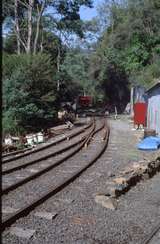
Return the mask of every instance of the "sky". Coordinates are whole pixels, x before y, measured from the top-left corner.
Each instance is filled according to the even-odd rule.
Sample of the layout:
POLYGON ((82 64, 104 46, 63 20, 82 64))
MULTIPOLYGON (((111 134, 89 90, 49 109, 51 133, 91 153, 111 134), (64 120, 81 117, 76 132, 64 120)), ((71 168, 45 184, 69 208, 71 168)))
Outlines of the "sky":
MULTIPOLYGON (((93 0, 93 8, 81 7, 80 10, 80 16, 82 20, 90 20, 97 15, 97 13, 96 9, 98 4, 101 3, 102 3, 103 0, 93 0)), ((8 27, 7 29, 4 25, 3 28, 3 35, 7 34, 8 32, 8 27)))
POLYGON ((80 15, 83 20, 90 20, 97 15, 97 13, 96 9, 98 4, 102 2, 102 0, 94 0, 93 3, 93 8, 81 7, 80 11, 80 15))

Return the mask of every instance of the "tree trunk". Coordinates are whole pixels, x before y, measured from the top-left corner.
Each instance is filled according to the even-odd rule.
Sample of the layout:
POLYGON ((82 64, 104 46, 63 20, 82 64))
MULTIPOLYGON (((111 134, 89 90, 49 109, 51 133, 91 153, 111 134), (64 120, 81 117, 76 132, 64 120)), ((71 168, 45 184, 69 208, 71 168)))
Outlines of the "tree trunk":
POLYGON ((40 24, 40 20, 41 18, 39 15, 37 21, 36 34, 34 42, 34 54, 36 54, 37 48, 38 39, 39 35, 40 24))
POLYGON ((27 46, 27 51, 26 49, 27 53, 29 53, 31 52, 31 45, 32 31, 32 16, 33 6, 34 0, 29 0, 28 15, 28 31, 27 46))
POLYGON ((41 39, 40 48, 40 52, 43 52, 43 27, 42 29, 41 39))
POLYGON ((134 89, 135 88, 131 87, 130 96, 130 115, 132 119, 134 115, 133 104, 134 106, 134 97, 133 99, 134 93, 134 89))
POLYGON ((40 26, 41 19, 45 6, 46 0, 44 0, 44 2, 42 4, 40 11, 39 10, 38 3, 37 6, 37 10, 38 16, 37 20, 36 33, 34 43, 34 54, 36 54, 38 41, 40 26))
MULTIPOLYGON (((58 43, 58 49, 57 62, 57 70, 59 74, 60 68, 60 48, 58 43)), ((57 91, 61 90, 60 89, 60 82, 58 78, 57 85, 57 91)))
MULTIPOLYGON (((113 43, 114 43, 113 40, 114 24, 114 20, 113 9, 112 10, 112 16, 111 20, 112 18, 111 22, 112 20, 111 27, 111 31, 112 35, 111 36, 112 40, 112 45, 111 43, 113 49, 114 44, 113 43)), ((115 2, 116 1, 112 0, 112 8, 114 6, 115 8, 115 2)))
POLYGON ((15 0, 14 3, 14 7, 15 21, 16 36, 17 42, 17 54, 20 55, 20 37, 19 39, 20 35, 19 23, 18 18, 18 0, 15 0))

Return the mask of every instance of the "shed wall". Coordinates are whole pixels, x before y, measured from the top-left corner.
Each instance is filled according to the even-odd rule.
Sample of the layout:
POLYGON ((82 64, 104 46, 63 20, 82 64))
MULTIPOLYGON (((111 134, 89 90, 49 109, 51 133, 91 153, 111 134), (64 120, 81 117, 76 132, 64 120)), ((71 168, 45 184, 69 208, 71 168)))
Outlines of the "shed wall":
POLYGON ((155 95, 157 96, 153 96, 148 99, 148 103, 147 116, 147 127, 150 129, 155 129, 159 136, 160 134, 160 95, 155 95))

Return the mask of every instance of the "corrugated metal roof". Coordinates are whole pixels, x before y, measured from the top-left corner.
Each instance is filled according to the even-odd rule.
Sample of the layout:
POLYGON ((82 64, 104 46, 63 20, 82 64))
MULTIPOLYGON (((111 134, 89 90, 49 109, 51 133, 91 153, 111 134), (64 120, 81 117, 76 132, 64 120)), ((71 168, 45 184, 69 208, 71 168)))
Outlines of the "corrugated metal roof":
POLYGON ((154 89, 155 89, 155 88, 160 86, 160 80, 155 80, 152 84, 152 86, 145 92, 147 93, 154 89))

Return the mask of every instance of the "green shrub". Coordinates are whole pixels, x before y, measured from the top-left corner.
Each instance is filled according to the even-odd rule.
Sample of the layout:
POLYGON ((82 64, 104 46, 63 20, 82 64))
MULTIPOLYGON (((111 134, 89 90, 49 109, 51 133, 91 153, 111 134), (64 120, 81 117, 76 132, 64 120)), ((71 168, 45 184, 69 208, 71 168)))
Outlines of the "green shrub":
POLYGON ((158 59, 155 63, 148 65, 142 69, 140 73, 136 75, 135 74, 135 78, 139 84, 143 84, 146 88, 150 86, 152 83, 154 79, 158 79, 160 76, 160 68, 159 70, 160 65, 160 61, 158 59))
POLYGON ((19 55, 21 56, 16 55, 4 56, 3 61, 3 130, 9 132, 13 132, 17 131, 17 129, 21 130, 30 128, 34 130, 35 128, 39 129, 44 127, 49 122, 53 121, 56 115, 56 99, 57 93, 56 88, 56 84, 54 80, 54 72, 52 67, 52 63, 49 55, 44 54, 30 55, 19 55))

